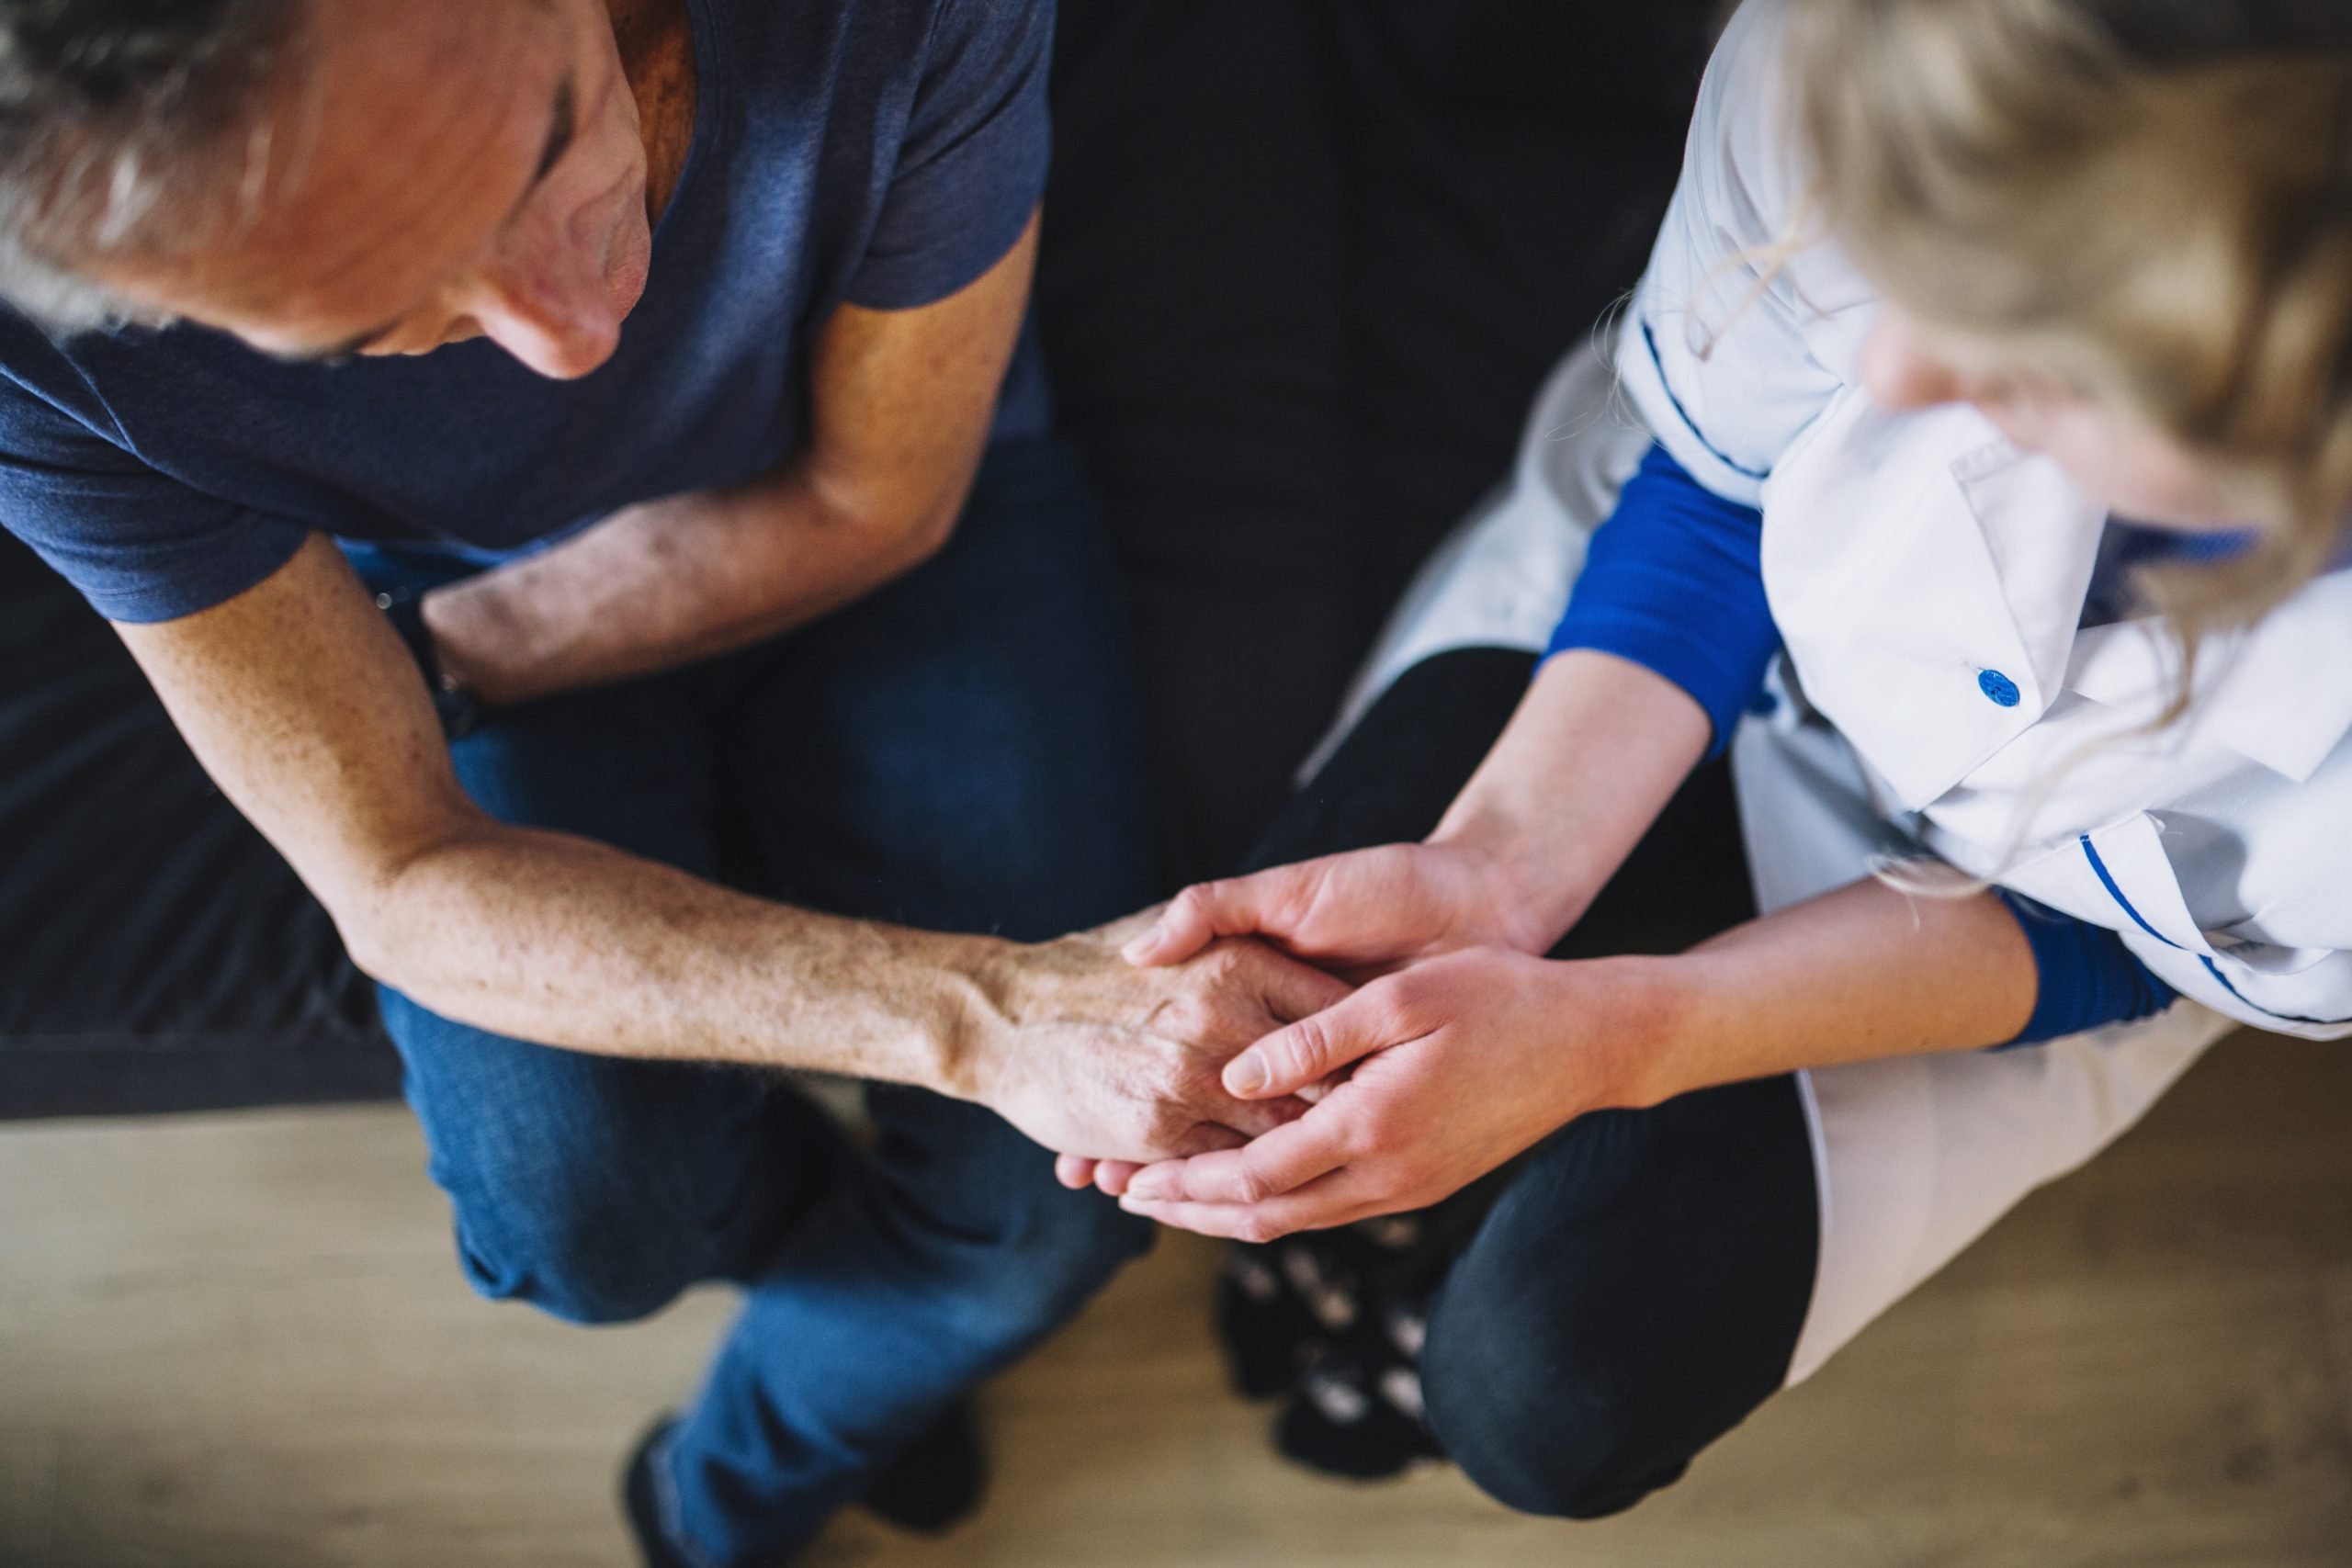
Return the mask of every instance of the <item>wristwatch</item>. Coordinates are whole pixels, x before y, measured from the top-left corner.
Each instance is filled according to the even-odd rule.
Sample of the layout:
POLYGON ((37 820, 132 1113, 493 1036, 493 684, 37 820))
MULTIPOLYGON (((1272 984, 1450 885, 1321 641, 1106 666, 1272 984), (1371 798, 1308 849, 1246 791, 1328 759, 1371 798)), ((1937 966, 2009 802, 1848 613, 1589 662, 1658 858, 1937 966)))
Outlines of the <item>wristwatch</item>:
POLYGON ((421 592, 410 589, 397 589, 376 594, 376 603, 409 650, 423 677, 446 737, 454 741, 470 733, 480 724, 483 710, 479 699, 454 681, 442 669, 432 635, 424 619, 421 592))

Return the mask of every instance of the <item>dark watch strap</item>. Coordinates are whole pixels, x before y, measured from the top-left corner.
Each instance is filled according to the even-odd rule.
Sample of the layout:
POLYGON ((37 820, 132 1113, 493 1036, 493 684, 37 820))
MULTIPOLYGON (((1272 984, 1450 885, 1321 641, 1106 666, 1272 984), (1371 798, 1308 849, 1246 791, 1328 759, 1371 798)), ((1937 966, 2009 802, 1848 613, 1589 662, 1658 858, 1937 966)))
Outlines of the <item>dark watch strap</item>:
POLYGON ((482 716, 481 704, 474 695, 451 682, 442 669, 431 633, 424 619, 421 594, 405 589, 378 593, 375 601, 408 649, 421 673, 447 738, 455 741, 476 728, 482 716))

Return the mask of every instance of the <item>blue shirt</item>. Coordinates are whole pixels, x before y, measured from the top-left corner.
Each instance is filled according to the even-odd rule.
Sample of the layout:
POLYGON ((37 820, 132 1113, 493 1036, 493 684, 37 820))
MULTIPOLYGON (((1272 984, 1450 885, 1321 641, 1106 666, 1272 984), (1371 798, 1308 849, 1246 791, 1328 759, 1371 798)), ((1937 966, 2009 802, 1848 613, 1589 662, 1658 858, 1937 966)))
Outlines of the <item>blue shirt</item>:
MULTIPOLYGON (((237 595, 278 570, 311 532, 502 558, 561 536, 632 503, 744 481, 780 468, 804 437, 808 344, 840 302, 883 310, 920 307, 957 292, 1009 253, 1042 195, 1050 145, 1046 96, 1054 0, 687 0, 695 37, 699 95, 691 155, 656 231, 650 283, 612 361, 579 382, 548 381, 479 339, 412 359, 365 359, 336 367, 281 363, 201 327, 87 335, 57 344, 23 319, 0 310, 0 518, 114 621, 157 622, 190 615, 237 595)), ((1000 436, 1040 431, 1050 419, 1034 353, 1024 348, 1000 412, 1000 436)))
MULTIPOLYGON (((1609 522, 1595 532, 1582 570, 1548 651, 1588 649, 1610 653, 1650 670, 1680 687, 1705 711, 1713 728, 1713 755, 1725 748, 1740 716, 1758 700, 1780 643, 1761 574, 1762 512, 1701 485, 1663 446, 1654 446, 1623 492, 1609 522)), ((2149 1016, 2170 1006, 2178 995, 2143 964, 2113 931, 2064 916, 2005 890, 1996 890, 2027 938, 2038 972, 2034 1013, 2011 1044, 2028 1044, 2149 1016)), ((2122 593, 2128 568, 2155 547, 2194 551, 2199 545, 2163 534, 2151 545, 2120 556, 2095 581, 2086 614, 2122 593)))
POLYGON ((1781 641, 1764 591, 1760 553, 1763 519, 1760 510, 1718 495, 1699 483, 1662 446, 1653 446, 1622 493, 1611 523, 1596 531, 1566 614, 1553 636, 1550 652, 1577 648, 1607 652, 1650 669, 1680 687, 1704 708, 1713 728, 1712 757, 1725 749, 1740 716, 1759 695, 1781 641))

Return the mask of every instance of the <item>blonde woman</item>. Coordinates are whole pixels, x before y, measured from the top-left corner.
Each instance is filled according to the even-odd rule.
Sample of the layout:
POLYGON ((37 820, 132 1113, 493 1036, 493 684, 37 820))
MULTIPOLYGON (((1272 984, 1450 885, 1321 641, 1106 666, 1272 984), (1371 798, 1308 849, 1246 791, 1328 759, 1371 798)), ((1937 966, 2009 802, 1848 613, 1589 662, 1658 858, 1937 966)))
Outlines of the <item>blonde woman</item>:
POLYGON ((1129 953, 1154 965, 1241 932, 1367 979, 1350 998, 1238 1056, 1225 1082, 1250 1098, 1329 1087, 1305 1117, 1242 1149, 1141 1169, 1066 1156, 1062 1170, 1166 1223, 1255 1242, 1426 1206, 1495 1171, 1498 1194, 1432 1299, 1425 1329, 1387 1332, 1396 1366, 1286 1423, 1340 1468, 1380 1467, 1337 1429, 1382 1399, 1507 1504, 1579 1516, 1629 1506, 1779 1387, 1801 1379, 2027 1192, 2105 1146, 2219 1036, 2241 1023, 2321 1038, 2352 1032, 2352 579, 2340 566, 2352 490, 2352 13, 2329 0, 1750 0, 1720 44, 1655 261, 1607 351, 1564 367, 1534 416, 1516 483, 1425 581, 1368 680, 1378 697, 1295 813, 1285 852, 1348 851, 1186 892, 1129 953), (1563 939, 1634 945, 1594 926, 1596 892, 1648 904, 1717 896, 1725 863, 1658 813, 1704 758, 1729 750, 1759 916, 1677 955, 1547 959, 1563 939), (1435 774, 1485 753, 1430 832, 1435 774), (1565 597, 1566 611, 1522 700, 1516 681, 1565 597), (1676 838, 1637 879, 1616 874, 1644 838, 1676 838), (1491 750, 1465 736, 1507 702, 1516 708, 1491 750))

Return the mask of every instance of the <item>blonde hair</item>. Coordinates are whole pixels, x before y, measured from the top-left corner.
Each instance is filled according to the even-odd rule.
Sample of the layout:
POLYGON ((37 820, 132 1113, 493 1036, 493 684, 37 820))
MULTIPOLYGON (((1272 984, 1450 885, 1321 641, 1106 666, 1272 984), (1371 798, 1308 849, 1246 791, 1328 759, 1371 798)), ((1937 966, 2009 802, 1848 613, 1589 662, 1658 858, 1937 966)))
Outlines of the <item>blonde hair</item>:
MULTIPOLYGON (((2352 510, 2352 18, 2338 0, 2281 5, 2278 0, 1791 0, 1794 88, 1823 218, 1866 273, 1909 312, 1985 344, 2015 364, 2140 419, 2226 476, 2259 507, 2255 544, 2232 562, 2151 573, 2141 587, 2193 651, 2204 633, 2252 623, 2337 558, 2352 510)), ((2187 671, 2171 716, 2187 704, 2187 671)))

